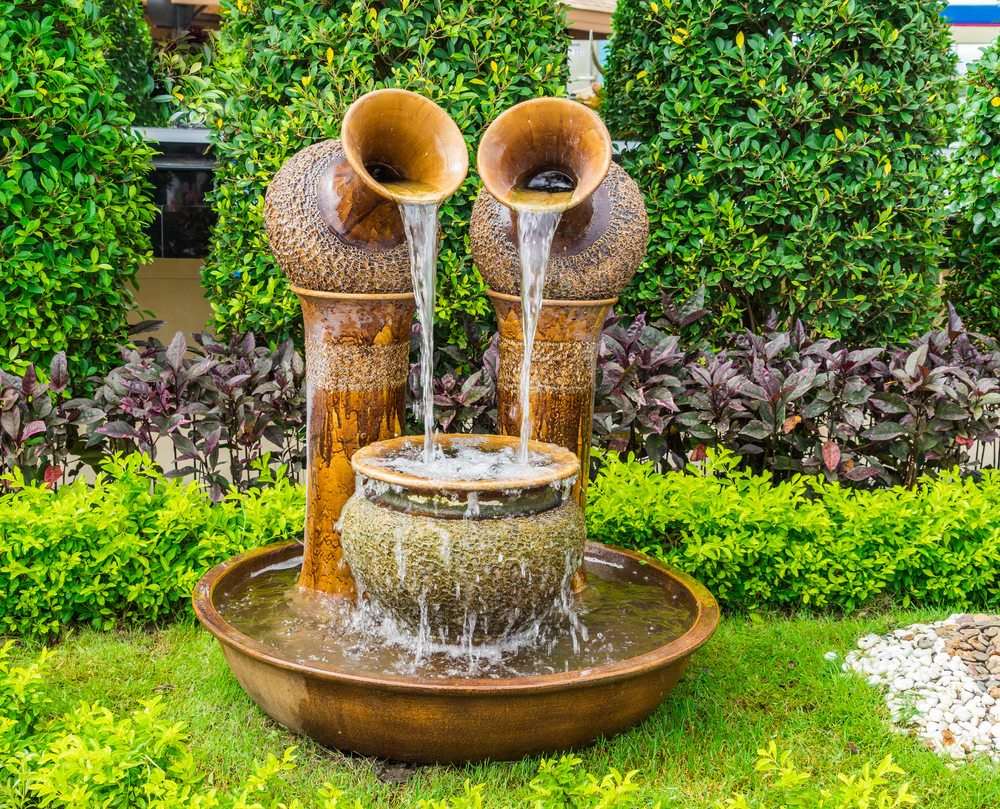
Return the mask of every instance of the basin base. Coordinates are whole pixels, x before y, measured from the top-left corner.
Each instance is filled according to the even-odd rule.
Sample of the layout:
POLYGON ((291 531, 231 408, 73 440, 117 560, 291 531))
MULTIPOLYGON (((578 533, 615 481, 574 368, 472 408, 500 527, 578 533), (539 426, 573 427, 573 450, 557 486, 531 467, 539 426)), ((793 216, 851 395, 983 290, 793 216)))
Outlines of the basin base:
POLYGON ((199 582, 193 598, 197 618, 217 637, 231 671, 253 700, 277 722, 324 745, 372 756, 425 763, 518 759, 526 755, 572 749, 624 731, 646 718, 668 695, 683 672, 692 653, 709 639, 719 620, 718 604, 703 586, 685 574, 636 553, 595 543, 587 543, 584 568, 596 576, 619 578, 662 589, 663 597, 686 610, 688 618, 683 634, 644 654, 588 669, 513 678, 438 678, 341 670, 295 659, 238 631, 222 617, 217 606, 227 593, 276 568, 297 564, 303 547, 295 543, 256 549, 215 567, 199 582))

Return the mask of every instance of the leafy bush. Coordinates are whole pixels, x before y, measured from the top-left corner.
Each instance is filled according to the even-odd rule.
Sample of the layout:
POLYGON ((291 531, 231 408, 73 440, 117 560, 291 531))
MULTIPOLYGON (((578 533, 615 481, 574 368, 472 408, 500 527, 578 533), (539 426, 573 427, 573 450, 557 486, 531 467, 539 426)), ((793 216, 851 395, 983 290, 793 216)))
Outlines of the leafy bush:
POLYGON ((160 126, 165 122, 164 108, 153 101, 154 80, 153 73, 153 42, 149 26, 143 18, 144 8, 142 0, 98 0, 100 17, 103 27, 103 48, 107 60, 116 72, 119 79, 118 91, 124 94, 127 107, 134 113, 136 126, 160 126))
POLYGON ((214 59, 213 38, 209 32, 199 28, 193 28, 170 39, 157 40, 153 43, 152 58, 152 69, 154 84, 153 101, 160 106, 156 115, 167 124, 178 126, 188 124, 198 126, 206 125, 207 108, 198 102, 199 95, 208 91, 210 87, 204 76, 204 72, 214 59))
MULTIPOLYGON (((638 786, 632 781, 637 771, 630 772, 623 776, 619 771, 612 767, 602 779, 579 769, 583 759, 572 755, 564 755, 558 761, 541 759, 539 763, 538 774, 530 783, 530 787, 537 796, 532 809, 583 809, 587 807, 615 807, 632 805, 638 786)), ((660 807, 658 802, 653 809, 660 807)))
POLYGON ((961 315, 977 331, 997 336, 1000 313, 1000 178, 996 175, 1000 159, 1000 45, 995 43, 984 50, 980 59, 971 65, 964 80, 967 94, 960 107, 959 145, 948 161, 948 187, 951 192, 950 209, 955 218, 951 235, 954 263, 946 278, 946 294, 961 315))
POLYGON ((978 443, 996 441, 1000 392, 998 345, 966 333, 959 318, 951 311, 947 329, 927 333, 903 348, 850 348, 831 339, 812 340, 799 322, 791 332, 775 331, 771 320, 760 333, 734 336, 721 351, 684 352, 677 338, 646 327, 643 315, 625 330, 615 325, 604 334, 600 367, 596 419, 604 446, 616 450, 643 450, 650 458, 677 469, 703 457, 706 447, 724 447, 739 453, 751 469, 785 475, 794 472, 821 474, 830 479, 859 482, 877 478, 881 483, 913 485, 924 474, 958 465, 972 466, 971 449, 978 443))
POLYGON ((234 334, 225 345, 206 332, 195 336, 201 357, 188 358, 183 333, 177 332, 169 347, 152 340, 140 349, 122 349, 126 365, 112 370, 96 393, 91 413, 100 417, 102 425, 92 429, 87 445, 92 448, 103 436, 112 439, 113 447, 153 455, 158 439, 170 438, 174 451, 174 465, 168 476, 195 475, 217 501, 231 484, 241 491, 258 484, 259 473, 266 468, 269 476, 273 459, 291 476, 304 460, 304 429, 306 402, 304 363, 288 340, 275 350, 257 346, 253 334, 234 334), (275 452, 265 450, 265 439, 275 452))
MULTIPOLYGON (((294 768, 294 748, 289 748, 281 760, 271 755, 264 764, 255 764, 255 774, 231 793, 219 793, 197 769, 183 724, 165 721, 160 697, 155 697, 122 719, 101 706, 83 703, 65 715, 43 723, 24 723, 31 733, 22 738, 18 749, 0 764, 0 798, 9 809, 57 806, 66 809, 89 809, 94 806, 139 809, 275 809, 285 806, 274 795, 283 773, 294 768)), ((34 681, 31 688, 37 699, 40 690, 34 681)), ((6 666, 0 653, 0 676, 6 666)), ((323 809, 329 809, 336 804, 322 803, 323 809)), ((302 807, 296 801, 286 808, 302 807)))
MULTIPOLYGON (((141 707, 122 719, 99 705, 83 703, 64 715, 46 720, 42 714, 48 702, 44 681, 49 652, 27 667, 15 668, 8 663, 11 643, 0 649, 0 802, 7 809, 54 806, 64 809, 90 809, 97 806, 127 809, 306 809, 296 798, 286 804, 280 796, 281 776, 296 767, 295 747, 287 749, 280 760, 271 754, 242 785, 230 791, 220 791, 198 770, 183 723, 166 721, 160 696, 141 703, 141 707)), ((623 809, 634 805, 634 771, 623 776, 614 769, 600 779, 580 769, 581 759, 565 755, 559 762, 542 760, 531 784, 533 809, 623 809)), ((417 809, 483 809, 482 786, 466 781, 463 794, 449 800, 419 800, 417 809)), ((337 809, 344 794, 327 782, 309 805, 318 809, 337 809)))
POLYGON ((0 763, 19 750, 50 702, 44 691, 44 670, 51 652, 44 650, 38 658, 27 666, 13 666, 8 659, 15 641, 7 641, 0 649, 0 763))
POLYGON ((84 623, 106 630, 120 621, 157 621, 185 610, 198 579, 212 566, 251 547, 299 537, 304 519, 304 492, 281 478, 267 481, 271 487, 244 493, 232 492, 220 503, 214 504, 192 483, 165 480, 142 454, 106 459, 92 487, 83 481, 53 491, 44 485, 26 484, 17 472, 3 478, 13 491, 0 496, 0 631, 42 636, 55 634, 71 623, 84 623))
POLYGON ((41 0, 30 3, 0 2, 0 62, 6 67, 0 83, 0 141, 4 154, 4 173, 0 185, 0 210, 4 210, 0 240, 0 367, 23 370, 31 363, 47 364, 56 353, 65 351, 78 380, 110 366, 118 343, 127 333, 126 314, 135 306, 127 286, 151 253, 145 230, 155 211, 145 192, 151 150, 128 130, 133 119, 113 68, 105 58, 99 6, 91 0, 69 4, 60 0, 41 0))
POLYGON ((900 340, 929 327, 938 312, 937 268, 944 251, 940 149, 949 143, 946 107, 953 94, 954 58, 941 0, 915 0, 899 4, 828 0, 742 4, 718 0, 621 0, 615 13, 603 111, 614 135, 641 144, 627 155, 624 165, 641 186, 649 209, 652 240, 646 261, 624 297, 631 311, 656 310, 661 285, 672 294, 687 294, 706 284, 714 315, 709 333, 760 328, 772 307, 826 335, 866 341, 900 340))
POLYGON ((984 471, 980 480, 962 479, 955 473, 922 480, 917 489, 859 490, 798 475, 784 482, 738 469, 738 459, 730 452, 708 450, 703 470, 659 475, 648 462, 611 460, 588 489, 588 538, 641 549, 696 576, 723 604, 737 609, 820 607, 852 609, 887 597, 905 605, 997 605, 1000 576, 1000 530, 995 515, 1000 496, 1000 470, 984 471))
MULTIPOLYGON (((892 776, 906 774, 893 761, 891 755, 887 755, 874 769, 867 762, 859 773, 849 775, 839 774, 834 789, 822 789, 812 794, 808 784, 811 774, 796 767, 788 751, 779 753, 776 742, 771 741, 767 749, 758 750, 759 759, 755 767, 756 771, 774 774, 771 789, 778 803, 772 805, 781 809, 868 809, 873 806, 882 809, 898 809, 918 802, 917 797, 909 791, 909 784, 904 782, 894 789, 888 789, 892 776)), ((751 805, 743 794, 716 803, 717 809, 751 809, 751 805)), ((757 804, 753 809, 767 809, 768 804, 757 804)))
MULTIPOLYGON (((443 106, 466 135, 471 156, 486 125, 503 110, 525 98, 563 93, 568 42, 562 9, 554 0, 496 0, 485 5, 461 1, 391 0, 376 7, 359 0, 332 4, 323 0, 222 0, 223 23, 217 42, 217 56, 203 80, 201 97, 191 103, 207 109, 219 161, 213 203, 219 218, 202 278, 213 299, 214 328, 224 334, 252 329, 259 337, 276 343, 301 332, 299 308, 270 253, 262 223, 264 191, 270 180, 287 158, 309 144, 337 136, 344 111, 357 96, 382 86, 403 87, 424 94, 443 106)), ((472 322, 490 313, 482 282, 469 257, 467 228, 479 180, 473 175, 441 209, 442 244, 439 269, 438 316, 455 337, 463 338, 462 315, 472 322)))
MULTIPOLYGON (((476 352, 473 340, 471 352, 450 344, 436 345, 434 361, 434 416, 436 429, 443 433, 453 432, 497 433, 497 394, 496 389, 499 336, 495 336, 482 352, 476 352)), ((411 361, 408 377, 408 395, 412 405, 408 412, 407 431, 414 434, 423 434, 423 425, 420 411, 420 361, 411 361)), ((411 342, 411 359, 419 356, 420 326, 416 325, 411 342)))
MULTIPOLYGON (((69 380, 65 353, 61 352, 54 357, 50 366, 48 383, 40 383, 34 364, 29 365, 21 377, 0 370, 0 475, 19 470, 21 478, 29 482, 52 484, 62 477, 62 466, 68 457, 76 426, 86 422, 88 401, 84 400, 67 400, 64 396, 69 380)), ((0 483, 0 492, 7 488, 0 483)))

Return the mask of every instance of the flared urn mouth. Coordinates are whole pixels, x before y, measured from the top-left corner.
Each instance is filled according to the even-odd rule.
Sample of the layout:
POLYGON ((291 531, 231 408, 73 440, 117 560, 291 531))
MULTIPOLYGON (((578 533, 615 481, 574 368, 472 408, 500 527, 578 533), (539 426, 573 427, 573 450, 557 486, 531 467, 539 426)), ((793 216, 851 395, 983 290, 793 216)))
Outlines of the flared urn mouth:
POLYGON ((589 198, 602 183, 611 165, 612 147, 610 135, 601 118, 585 105, 562 98, 540 98, 519 103, 496 118, 484 134, 477 153, 477 166, 485 187, 493 197, 511 210, 564 211, 575 207, 589 198))
POLYGON ((342 124, 341 141, 345 157, 361 181, 380 196, 398 203, 434 204, 442 202, 460 187, 468 172, 468 151, 461 131, 445 111, 433 101, 413 92, 400 89, 381 89, 362 95, 349 107, 342 124))

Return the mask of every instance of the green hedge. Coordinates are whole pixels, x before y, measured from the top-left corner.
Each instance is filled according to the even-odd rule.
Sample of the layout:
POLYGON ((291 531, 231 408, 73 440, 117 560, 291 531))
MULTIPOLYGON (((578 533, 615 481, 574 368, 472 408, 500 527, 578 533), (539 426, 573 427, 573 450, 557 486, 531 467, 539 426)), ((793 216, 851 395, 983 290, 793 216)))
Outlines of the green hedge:
POLYGON ((854 0, 774 0, 748 5, 719 0, 620 0, 614 16, 604 112, 613 135, 642 143, 624 162, 645 193, 650 215, 651 241, 647 259, 623 300, 632 311, 659 308, 661 286, 681 300, 706 284, 717 331, 759 328, 773 307, 782 318, 802 318, 806 325, 828 335, 892 341, 926 329, 938 311, 937 270, 944 251, 940 149, 949 142, 947 104, 953 95, 954 60, 941 0, 905 0, 899 3, 865 3, 854 0))
POLYGON ((769 474, 758 476, 738 471, 734 455, 710 452, 704 473, 657 475, 651 465, 630 460, 609 462, 588 490, 587 520, 590 539, 641 549, 696 576, 724 605, 737 609, 819 607, 855 608, 887 597, 905 605, 996 606, 1000 600, 1000 470, 987 470, 978 482, 948 476, 923 480, 917 489, 850 490, 815 477, 800 476, 776 485, 769 474))
POLYGON ((155 82, 153 74, 153 42, 149 26, 143 18, 144 8, 142 0, 100 0, 100 17, 103 24, 104 51, 106 58, 116 72, 119 80, 118 91, 124 94, 127 106, 134 115, 135 124, 143 126, 163 126, 169 114, 168 108, 153 101, 155 82))
MULTIPOLYGON (((210 567, 254 546, 300 537, 304 518, 304 492, 280 476, 270 488, 232 495, 216 506, 194 485, 164 479, 141 454, 109 459, 92 486, 82 481, 54 492, 37 484, 0 496, 0 633, 14 632, 30 636, 56 634, 69 624, 84 623, 107 630, 120 621, 149 622, 169 617, 186 607, 197 582, 210 567)), ((5 476, 16 487, 22 482, 5 476)))
MULTIPOLYGON (((516 102, 539 95, 564 92, 567 39, 563 12, 556 0, 498 0, 477 4, 456 0, 390 0, 376 7, 357 0, 222 0, 223 18, 215 60, 203 78, 200 97, 187 100, 196 108, 207 109, 219 160, 213 204, 219 217, 202 280, 213 298, 214 328, 223 333, 248 329, 275 342, 301 333, 299 308, 269 251, 262 223, 264 192, 270 180, 287 158, 309 144, 337 136, 344 111, 355 98, 378 87, 397 86, 423 93, 443 106, 466 135, 472 157, 481 132, 495 116, 516 102)), ((469 256, 467 230, 478 181, 472 176, 440 210, 444 238, 439 267, 438 318, 454 337, 461 337, 462 314, 478 320, 490 313, 483 283, 469 256)))
POLYGON ((151 253, 145 230, 155 211, 145 192, 151 150, 128 131, 132 119, 115 72, 105 58, 100 6, 90 0, 74 3, 55 0, 0 2, 0 151, 4 152, 0 192, 0 367, 23 369, 33 361, 47 368, 52 356, 65 349, 71 366, 82 378, 107 367, 117 355, 116 344, 127 332, 127 313, 135 306, 128 285, 151 253))
POLYGON ((995 43, 985 50, 981 58, 970 66, 965 81, 967 95, 960 108, 959 144, 948 163, 948 186, 952 194, 950 210, 955 216, 952 232, 953 266, 947 277, 946 293, 969 329, 1000 337, 1000 177, 997 170, 1000 165, 1000 43, 995 43))

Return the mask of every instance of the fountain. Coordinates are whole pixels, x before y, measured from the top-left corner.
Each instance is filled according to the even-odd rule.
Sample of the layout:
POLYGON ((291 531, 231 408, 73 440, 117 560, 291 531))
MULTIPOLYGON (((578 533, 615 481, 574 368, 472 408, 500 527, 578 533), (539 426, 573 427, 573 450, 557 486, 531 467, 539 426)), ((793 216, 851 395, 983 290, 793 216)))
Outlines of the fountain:
POLYGON ((597 340, 607 311, 642 256, 648 231, 641 196, 621 170, 611 165, 610 139, 597 114, 564 99, 540 99, 518 105, 497 118, 483 137, 477 161, 486 186, 475 206, 472 245, 498 311, 501 336, 501 436, 434 435, 430 374, 438 205, 458 188, 467 173, 467 150, 457 126, 432 101, 403 90, 380 90, 359 98, 345 116, 340 139, 308 147, 285 163, 268 190, 264 216, 271 246, 302 304, 305 322, 309 414, 306 524, 303 543, 256 549, 206 573, 193 596, 198 619, 216 636, 235 677, 262 709, 287 728, 329 745, 365 754, 422 762, 501 760, 574 747, 621 732, 647 717, 671 691, 693 652, 711 636, 719 617, 712 595, 690 577, 635 553, 586 542, 584 512, 597 340), (410 327, 417 308, 422 329, 422 436, 402 436, 410 327))

